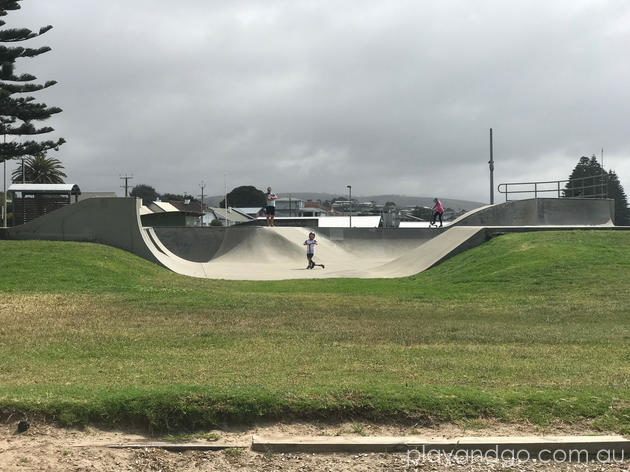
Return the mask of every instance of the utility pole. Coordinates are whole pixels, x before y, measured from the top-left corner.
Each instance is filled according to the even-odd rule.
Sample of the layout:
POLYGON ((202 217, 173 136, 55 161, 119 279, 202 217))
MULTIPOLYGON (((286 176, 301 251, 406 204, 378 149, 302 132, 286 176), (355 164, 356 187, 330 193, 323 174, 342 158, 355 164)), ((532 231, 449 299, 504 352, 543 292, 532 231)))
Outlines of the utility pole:
MULTIPOLYGON (((6 168, 6 158, 3 162, 4 166, 4 190, 3 211, 2 215, 3 217, 3 227, 6 228, 7 226, 7 189, 6 168)), ((5 143, 6 141, 6 134, 5 136, 5 143)))
POLYGON ((352 202, 352 195, 351 190, 352 192, 352 187, 351 185, 347 185, 347 187, 349 190, 349 201, 350 207, 349 226, 351 229, 352 225, 352 209, 353 211, 352 202))
POLYGON ((201 189, 201 196, 200 194, 201 200, 201 214, 202 212, 201 221, 201 226, 203 226, 204 200, 204 190, 206 186, 205 182, 203 180, 199 185, 201 189))
POLYGON ((605 172, 604 165, 604 150, 602 147, 601 152, 601 158, 602 178, 602 185, 601 194, 602 192, 601 198, 607 198, 607 188, 606 186, 607 176, 605 172))
MULTIPOLYGON (((7 210, 7 188, 6 165, 6 156, 3 162, 4 166, 4 189, 3 212, 3 227, 6 228, 8 219, 7 210)), ((4 143, 6 146, 6 126, 3 122, 4 139, 4 143)), ((15 222, 15 215, 13 218, 13 222, 15 222)))
POLYGON ((225 220, 226 226, 230 225, 228 217, 228 199, 227 194, 228 196, 227 187, 227 173, 224 173, 224 188, 225 200, 224 198, 225 206, 225 220))
POLYGON ((120 180, 124 180, 124 185, 121 186, 121 188, 124 188, 125 192, 125 197, 128 197, 128 181, 134 178, 131 176, 125 174, 125 175, 120 177, 120 180))
POLYGON ((490 129, 490 159, 488 163, 490 171, 490 204, 494 204, 494 183, 493 174, 494 170, 493 149, 493 131, 491 127, 490 129))

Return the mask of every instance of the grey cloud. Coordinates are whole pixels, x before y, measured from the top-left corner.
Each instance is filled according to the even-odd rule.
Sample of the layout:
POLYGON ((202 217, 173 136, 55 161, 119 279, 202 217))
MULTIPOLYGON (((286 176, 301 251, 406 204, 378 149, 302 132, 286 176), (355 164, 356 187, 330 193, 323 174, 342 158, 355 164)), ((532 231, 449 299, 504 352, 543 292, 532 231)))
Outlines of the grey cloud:
POLYGON ((630 7, 625 2, 459 1, 265 1, 164 1, 26 0, 14 20, 33 26, 51 23, 56 28, 40 40, 54 51, 21 66, 42 79, 56 79, 60 83, 44 94, 45 100, 66 110, 51 122, 68 141, 59 154, 72 178, 88 190, 116 190, 119 173, 134 172, 135 181, 154 185, 159 191, 194 192, 200 179, 209 183, 206 193, 222 193, 225 173, 230 185, 253 184, 262 188, 271 183, 279 192, 303 190, 341 192, 351 182, 358 195, 379 193, 436 194, 479 200, 487 199, 488 127, 495 128, 498 181, 565 178, 580 157, 606 148, 607 160, 617 169, 623 183, 630 182, 630 166, 627 162, 630 138, 625 128, 628 116, 630 67, 624 59, 630 34, 630 7))

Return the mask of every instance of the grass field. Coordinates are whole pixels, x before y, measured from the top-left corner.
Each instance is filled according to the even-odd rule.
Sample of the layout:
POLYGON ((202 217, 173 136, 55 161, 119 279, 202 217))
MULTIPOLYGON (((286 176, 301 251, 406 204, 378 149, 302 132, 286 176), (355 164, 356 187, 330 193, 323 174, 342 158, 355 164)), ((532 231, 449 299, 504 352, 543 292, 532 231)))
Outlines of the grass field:
POLYGON ((104 246, 76 243, 0 241, 0 409, 6 414, 15 410, 44 414, 64 424, 140 425, 157 430, 199 429, 229 422, 249 422, 261 419, 397 419, 423 423, 494 418, 509 422, 533 422, 539 424, 584 422, 603 431, 630 433, 630 232, 578 231, 505 235, 462 254, 425 273, 402 279, 335 279, 270 282, 245 282, 202 280, 178 276, 130 254, 104 246))

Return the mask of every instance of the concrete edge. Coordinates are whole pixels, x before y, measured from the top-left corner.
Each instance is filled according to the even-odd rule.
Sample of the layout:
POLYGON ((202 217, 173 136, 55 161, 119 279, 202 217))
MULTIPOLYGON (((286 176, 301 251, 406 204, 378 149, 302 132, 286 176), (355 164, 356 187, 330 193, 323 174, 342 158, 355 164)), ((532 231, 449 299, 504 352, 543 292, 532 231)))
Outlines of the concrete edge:
POLYGON ((106 446, 107 448, 118 449, 147 449, 151 448, 160 449, 177 452, 180 451, 199 450, 203 451, 212 450, 221 450, 233 448, 249 448, 251 445, 216 443, 186 443, 164 442, 141 442, 139 443, 130 443, 110 444, 106 446))
POLYGON ((601 451, 630 454, 630 441, 621 436, 573 436, 551 437, 492 437, 433 439, 418 437, 337 437, 323 436, 286 438, 274 437, 265 437, 254 435, 252 439, 252 450, 259 452, 301 452, 318 453, 399 452, 420 451, 424 453, 436 452, 443 453, 473 453, 477 454, 511 452, 515 454, 526 451, 530 454, 548 453, 552 454, 556 451, 581 453, 586 452, 592 454, 601 451))

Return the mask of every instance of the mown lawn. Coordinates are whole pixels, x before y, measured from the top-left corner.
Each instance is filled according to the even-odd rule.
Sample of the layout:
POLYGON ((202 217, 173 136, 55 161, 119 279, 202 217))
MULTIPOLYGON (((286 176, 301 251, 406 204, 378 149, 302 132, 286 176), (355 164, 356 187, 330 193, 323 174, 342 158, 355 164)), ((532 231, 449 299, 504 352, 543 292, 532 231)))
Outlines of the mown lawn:
POLYGON ((122 251, 96 244, 0 241, 0 410, 42 413, 63 423, 139 424, 159 430, 205 428, 225 421, 240 422, 280 418, 367 419, 408 419, 417 422, 447 421, 485 417, 509 421, 531 421, 539 424, 584 421, 601 430, 630 433, 630 232, 574 231, 506 235, 456 257, 427 272, 410 278, 368 280, 350 279, 268 282, 209 281, 178 276, 122 251))

